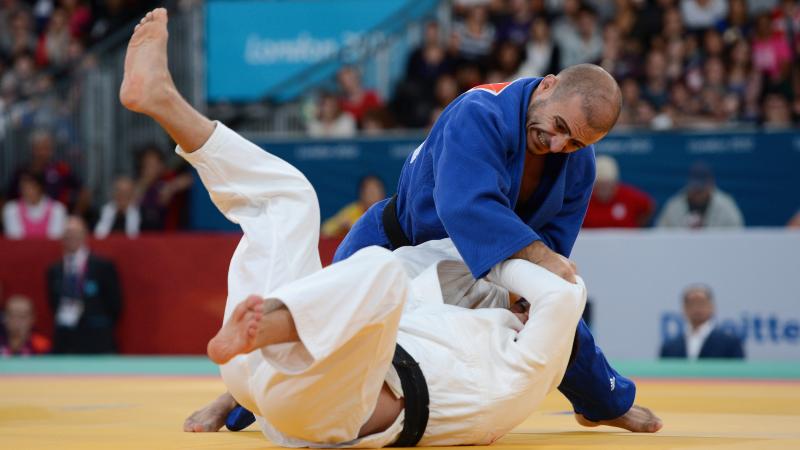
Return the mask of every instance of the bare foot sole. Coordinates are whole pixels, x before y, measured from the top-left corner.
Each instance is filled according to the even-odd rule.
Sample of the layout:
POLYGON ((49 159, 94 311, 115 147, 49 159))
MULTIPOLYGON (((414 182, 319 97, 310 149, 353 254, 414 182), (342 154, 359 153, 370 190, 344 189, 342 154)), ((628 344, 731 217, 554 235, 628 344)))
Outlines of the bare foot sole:
POLYGON ((177 91, 170 75, 167 64, 167 43, 168 39, 167 24, 167 11, 163 8, 157 8, 148 13, 136 27, 127 48, 124 66, 124 76, 120 91, 120 100, 125 107, 133 111, 150 115, 159 105, 168 100, 170 94, 177 91))
POLYGON ((650 433, 654 433, 660 430, 663 426, 661 419, 656 416, 652 411, 647 408, 635 405, 624 415, 612 420, 605 420, 596 422, 588 420, 582 414, 575 414, 576 421, 583 426, 592 427, 603 425, 621 428, 633 432, 650 433))
POLYGON ((212 361, 218 364, 224 364, 237 355, 248 353, 259 347, 258 342, 261 320, 264 315, 264 300, 257 296, 250 296, 236 307, 232 314, 219 331, 209 342, 207 349, 207 354, 212 361))
POLYGON ((229 413, 236 407, 236 403, 232 396, 227 392, 215 400, 189 416, 185 421, 182 428, 186 432, 215 432, 220 430, 224 424, 229 413))

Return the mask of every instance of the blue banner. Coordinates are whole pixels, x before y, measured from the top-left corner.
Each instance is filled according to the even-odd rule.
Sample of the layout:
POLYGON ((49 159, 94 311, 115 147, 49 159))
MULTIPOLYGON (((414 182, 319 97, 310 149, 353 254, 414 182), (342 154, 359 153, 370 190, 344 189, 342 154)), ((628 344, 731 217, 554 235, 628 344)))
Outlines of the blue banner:
MULTIPOLYGON (((783 226, 800 207, 800 132, 784 132, 690 133, 617 133, 609 136, 597 145, 598 153, 613 155, 619 164, 621 179, 649 193, 657 202, 660 210, 668 198, 685 186, 689 166, 696 161, 704 161, 714 170, 719 188, 733 195, 743 213, 747 226, 783 226)), ((339 140, 256 140, 257 144, 294 165, 306 175, 318 193, 323 220, 356 198, 357 182, 365 174, 375 174, 383 179, 389 194, 394 192, 401 168, 406 158, 424 139, 424 135, 417 134, 400 137, 339 140)), ((236 229, 217 213, 201 185, 197 182, 192 209, 193 227, 199 229, 236 229)))
POLYGON ((368 56, 370 52, 384 44, 388 35, 399 32, 410 22, 420 19, 431 12, 438 4, 438 0, 240 0, 209 0, 207 4, 207 96, 210 101, 249 101, 269 97, 281 100, 292 98, 314 84, 331 77, 343 62, 354 63, 368 56))

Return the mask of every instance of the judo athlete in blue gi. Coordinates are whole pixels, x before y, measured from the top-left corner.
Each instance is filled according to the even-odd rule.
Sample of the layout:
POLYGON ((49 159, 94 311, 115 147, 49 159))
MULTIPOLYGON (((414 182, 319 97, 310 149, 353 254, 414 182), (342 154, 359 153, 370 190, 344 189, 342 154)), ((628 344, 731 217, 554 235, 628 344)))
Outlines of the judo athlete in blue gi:
MULTIPOLYGON (((594 149, 592 145, 606 135, 616 122, 621 105, 620 88, 610 75, 598 66, 585 64, 566 69, 557 75, 479 86, 460 96, 444 110, 425 140, 408 158, 403 167, 396 196, 373 205, 353 227, 336 252, 335 261, 343 260, 362 248, 372 245, 394 248, 450 237, 475 278, 483 277, 495 265, 509 258, 527 259, 573 282, 577 267, 568 259, 585 215, 595 178, 594 149)), ((612 369, 582 320, 577 330, 574 358, 558 389, 571 401, 579 423, 591 426, 600 422, 636 431, 653 431, 636 424, 649 421, 649 413, 634 405, 635 384, 612 369)))

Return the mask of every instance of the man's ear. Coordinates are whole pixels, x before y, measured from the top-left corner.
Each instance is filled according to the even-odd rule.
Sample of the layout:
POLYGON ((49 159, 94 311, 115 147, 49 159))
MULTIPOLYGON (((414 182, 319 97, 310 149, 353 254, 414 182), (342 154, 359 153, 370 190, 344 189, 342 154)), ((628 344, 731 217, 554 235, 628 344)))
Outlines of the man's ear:
POLYGON ((540 83, 545 90, 550 90, 554 89, 556 84, 558 83, 558 79, 555 75, 551 74, 549 74, 544 77, 540 83))

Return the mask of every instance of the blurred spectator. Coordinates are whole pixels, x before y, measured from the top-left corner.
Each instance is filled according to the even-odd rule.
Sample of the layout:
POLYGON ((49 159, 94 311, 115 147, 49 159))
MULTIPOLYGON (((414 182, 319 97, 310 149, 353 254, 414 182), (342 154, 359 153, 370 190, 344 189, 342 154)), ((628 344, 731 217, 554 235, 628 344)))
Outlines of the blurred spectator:
POLYGON ((5 204, 3 208, 3 220, 6 237, 10 239, 19 239, 42 238, 57 239, 61 237, 64 231, 67 213, 65 208, 62 204, 47 197, 44 191, 44 181, 40 175, 29 172, 23 172, 18 176, 20 197, 5 204))
POLYGON ((421 46, 415 49, 409 57, 406 67, 406 79, 411 82, 418 84, 421 90, 428 88, 427 92, 430 93, 430 88, 438 77, 453 70, 453 62, 448 56, 444 47, 442 46, 440 38, 440 28, 437 22, 432 21, 425 24, 423 39, 421 46))
POLYGON ((441 76, 453 72, 456 63, 441 42, 440 35, 441 31, 437 22, 432 21, 425 24, 422 44, 411 53, 406 66, 406 78, 398 83, 394 96, 390 106, 396 118, 402 126, 413 128, 421 128, 427 125, 432 107, 430 99, 433 95, 436 82, 441 76))
POLYGON ((322 237, 332 238, 343 237, 370 206, 377 202, 386 198, 385 188, 382 180, 375 175, 366 175, 358 182, 358 200, 349 204, 343 208, 333 216, 323 222, 321 232, 322 237))
POLYGON ((384 107, 379 107, 367 111, 362 120, 362 130, 364 134, 374 136, 383 134, 386 130, 394 127, 394 120, 388 109, 384 107))
POLYGON ((140 231, 154 231, 175 230, 181 227, 181 217, 185 211, 185 194, 194 181, 189 172, 175 172, 166 167, 164 155, 158 147, 151 145, 139 151, 137 159, 137 178, 135 182, 135 202, 139 204, 141 217, 140 231))
POLYGON ((713 295, 710 287, 700 284, 690 286, 684 291, 683 300, 684 313, 688 327, 684 333, 663 342, 660 353, 661 358, 681 358, 693 360, 707 358, 718 358, 741 359, 745 357, 741 339, 735 335, 718 327, 714 320, 714 310, 713 295))
POLYGON ((63 161, 55 160, 55 145, 52 135, 49 131, 41 129, 33 132, 30 139, 30 159, 27 164, 17 169, 8 190, 10 199, 19 197, 19 178, 23 172, 35 174, 43 181, 45 194, 51 198, 64 204, 70 212, 81 214, 87 209, 90 201, 90 194, 88 190, 82 187, 82 183, 74 173, 70 165, 63 161))
POLYGON ((50 266, 47 272, 47 282, 50 305, 54 315, 55 331, 53 339, 53 353, 99 354, 116 352, 115 329, 122 310, 121 290, 116 268, 114 264, 93 254, 87 246, 87 228, 82 219, 76 216, 70 216, 62 242, 64 252, 62 260, 50 266))
POLYGON ((597 21, 596 13, 590 7, 581 7, 578 12, 576 22, 565 27, 558 42, 561 53, 561 69, 577 64, 598 62, 601 58, 603 50, 603 39, 597 21))
POLYGON ((724 22, 718 24, 718 28, 724 33, 723 38, 726 43, 730 43, 749 37, 751 28, 749 18, 748 8, 746 0, 729 0, 729 11, 728 16, 724 22))
POLYGON ((32 54, 36 48, 36 36, 33 21, 30 13, 28 9, 24 7, 10 9, 7 14, 5 24, 1 23, 3 32, 0 32, 0 52, 9 55, 32 54))
POLYGON ((769 76, 773 81, 782 79, 786 77, 792 60, 792 51, 786 38, 780 34, 773 32, 771 18, 767 15, 763 15, 756 18, 755 31, 752 47, 752 55, 754 68, 759 71, 769 76))
POLYGON ((775 93, 770 93, 764 98, 762 109, 764 114, 763 123, 764 128, 771 129, 775 129, 788 128, 792 126, 792 116, 789 103, 786 98, 779 94, 775 93))
POLYGON ((657 221, 657 226, 661 227, 684 228, 698 228, 743 227, 744 223, 742 215, 734 199, 728 194, 716 188, 713 173, 709 167, 701 163, 696 163, 690 169, 688 183, 684 189, 669 199, 662 211, 657 221))
POLYGON ((579 0, 564 0, 556 2, 559 4, 550 3, 549 7, 551 12, 554 12, 556 17, 553 22, 552 34, 555 42, 559 44, 565 39, 567 34, 577 34, 578 26, 578 15, 580 11, 581 4, 579 0), (561 7, 559 11, 558 5, 561 7))
POLYGON ((382 103, 378 95, 375 91, 365 89, 362 85, 360 76, 356 69, 352 67, 347 66, 340 69, 337 76, 342 95, 340 99, 340 106, 342 110, 350 113, 359 124, 365 112, 374 108, 380 107, 382 103))
POLYGON ((514 80, 514 77, 520 67, 522 59, 521 48, 511 41, 503 41, 498 43, 497 49, 495 50, 491 64, 489 75, 487 75, 486 80, 489 83, 502 82, 514 80))
POLYGON ((681 0, 680 4, 683 20, 687 27, 694 30, 705 29, 715 26, 726 18, 728 11, 728 0, 681 0))
POLYGON ((481 6, 477 6, 470 9, 464 21, 457 22, 455 26, 454 33, 457 37, 458 45, 458 54, 463 58, 475 62, 481 62, 488 57, 493 47, 495 38, 495 28, 488 20, 488 16, 486 8, 481 6))
POLYGON ((313 137, 351 137, 355 135, 357 130, 356 125, 356 121, 352 115, 342 111, 337 97, 330 93, 325 92, 320 95, 316 115, 309 120, 307 126, 308 134, 313 137))
POLYGON ((499 41, 508 41, 519 46, 524 45, 528 39, 529 32, 534 16, 530 0, 509 0, 509 13, 499 21, 497 28, 497 37, 499 41))
POLYGON ((0 356, 8 357, 8 356, 44 354, 50 352, 51 344, 48 338, 32 330, 35 320, 35 313, 33 303, 29 298, 22 296, 12 296, 6 301, 3 317, 4 332, 0 336, 0 356))
POLYGON ((518 72, 512 79, 524 77, 540 77, 549 74, 554 74, 558 73, 560 66, 560 52, 558 46, 554 45, 553 41, 550 34, 550 27, 546 19, 542 17, 536 17, 530 28, 530 38, 525 47, 525 59, 518 72))
POLYGON ((76 38, 84 38, 89 32, 92 22, 92 14, 89 5, 83 0, 60 0, 60 4, 66 13, 70 32, 71 35, 76 38))
POLYGON ((141 218, 140 212, 138 206, 134 201, 135 193, 135 186, 133 181, 130 177, 124 176, 119 176, 114 182, 112 200, 104 205, 100 212, 100 217, 94 229, 94 236, 99 239, 103 239, 112 233, 123 233, 130 238, 134 238, 138 236, 140 230, 141 218))
POLYGON ((66 10, 59 8, 54 11, 50 17, 45 32, 41 35, 39 40, 36 54, 38 66, 46 66, 50 63, 56 69, 61 69, 65 67, 68 61, 69 51, 68 53, 71 37, 66 10))
POLYGON ((664 53, 659 51, 655 51, 648 54, 645 66, 646 76, 646 80, 643 86, 642 93, 644 99, 657 110, 658 110, 667 104, 669 97, 668 91, 669 87, 669 83, 666 74, 666 58, 664 53))
POLYGON ((800 229, 800 211, 798 211, 789 221, 786 226, 793 229, 800 229))
POLYGON ((655 202, 650 196, 635 187, 619 182, 619 171, 617 163, 611 156, 601 155, 596 158, 596 178, 590 201, 583 225, 584 228, 628 228, 645 227, 649 222, 654 211, 655 202))

